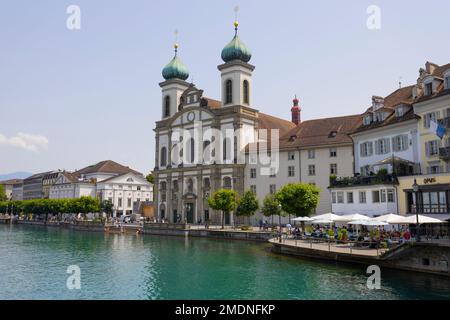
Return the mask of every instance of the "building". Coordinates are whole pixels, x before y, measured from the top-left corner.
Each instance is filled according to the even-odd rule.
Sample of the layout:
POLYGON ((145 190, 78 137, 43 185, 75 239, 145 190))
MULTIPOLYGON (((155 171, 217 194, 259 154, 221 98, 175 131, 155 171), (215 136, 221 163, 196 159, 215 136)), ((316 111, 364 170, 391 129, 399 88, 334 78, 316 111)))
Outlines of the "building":
MULTIPOLYGON (((221 88, 221 101, 209 98, 193 84, 185 81, 190 75, 178 55, 178 44, 175 45, 175 56, 162 72, 164 80, 160 85, 162 92, 162 119, 156 122, 155 133, 156 144, 155 161, 155 199, 158 217, 173 222, 194 223, 208 221, 215 224, 221 223, 221 213, 209 208, 207 198, 218 189, 225 188, 233 189, 242 195, 245 190, 254 190, 261 204, 266 195, 274 192, 289 182, 303 182, 315 184, 321 189, 321 198, 317 213, 324 213, 331 210, 330 195, 328 189, 330 176, 345 176, 353 174, 353 144, 348 134, 357 127, 361 120, 359 115, 307 121, 302 122, 299 100, 295 97, 291 111, 292 117, 291 121, 261 113, 252 102, 252 76, 255 66, 249 64, 251 53, 239 37, 236 22, 234 39, 222 50, 221 56, 224 63, 218 66, 221 88)), ((233 215, 226 215, 224 224, 234 224, 233 215)), ((259 215, 252 220, 254 224, 259 215)))
POLYGON ((450 64, 442 66, 427 62, 425 69, 420 69, 417 84, 398 89, 384 98, 376 96, 372 97, 372 105, 362 116, 362 125, 350 134, 354 143, 355 165, 355 176, 332 181, 330 188, 332 194, 333 212, 346 214, 359 213, 376 216, 388 213, 410 214, 416 211, 412 187, 415 181, 422 182, 423 196, 419 201, 423 201, 420 213, 448 212, 448 172, 448 165, 445 157, 447 136, 441 138, 429 128, 435 123, 447 128, 446 115, 450 116, 450 99, 447 81, 450 74, 450 64))
POLYGON ((59 170, 57 171, 53 171, 45 175, 42 180, 42 186, 43 198, 47 199, 49 198, 50 188, 58 179, 58 178, 61 174, 61 171, 59 170))
POLYGON ((23 180, 23 200, 41 199, 44 198, 43 180, 46 175, 51 173, 51 171, 49 172, 44 172, 35 174, 23 180))
MULTIPOLYGON (((245 189, 254 191, 261 203, 267 194, 273 194, 287 183, 298 182, 313 184, 320 189, 320 200, 315 213, 326 213, 331 211, 331 199, 329 191, 330 177, 345 177, 353 174, 353 143, 348 134, 361 123, 360 115, 347 116, 312 120, 301 122, 298 115, 293 114, 292 119, 297 125, 279 138, 279 166, 275 167, 280 169, 270 174, 261 174, 261 165, 251 159, 255 155, 249 152, 249 159, 245 171, 245 189)), ((262 218, 262 214, 257 214, 253 219, 253 224, 262 218)), ((299 106, 297 97, 294 101, 294 109, 299 106)))
POLYGON ((23 180, 19 179, 9 179, 11 180, 0 181, 0 185, 2 185, 4 189, 6 196, 8 200, 16 200, 13 198, 13 194, 14 186, 18 184, 21 184, 23 180))
POLYGON ((142 205, 148 205, 153 199, 153 187, 145 178, 141 173, 110 160, 106 160, 73 172, 73 173, 64 171, 59 174, 57 179, 50 188, 49 193, 51 199, 78 198, 84 196, 88 196, 99 199, 100 201, 109 200, 113 203, 113 215, 118 216, 126 214, 139 213, 142 205))
POLYGON ((416 212, 441 219, 450 220, 450 135, 449 131, 450 125, 450 63, 440 66, 431 62, 427 62, 424 68, 420 68, 417 83, 413 88, 413 94, 415 98, 414 111, 420 118, 418 127, 419 137, 419 151, 422 175, 409 176, 399 178, 399 202, 400 212, 408 214, 416 212), (443 130, 437 133, 436 124, 443 130), (415 182, 417 186, 417 192, 412 188, 415 182))
POLYGON ((22 179, 18 179, 18 182, 13 185, 12 196, 12 200, 23 200, 23 181, 22 179))

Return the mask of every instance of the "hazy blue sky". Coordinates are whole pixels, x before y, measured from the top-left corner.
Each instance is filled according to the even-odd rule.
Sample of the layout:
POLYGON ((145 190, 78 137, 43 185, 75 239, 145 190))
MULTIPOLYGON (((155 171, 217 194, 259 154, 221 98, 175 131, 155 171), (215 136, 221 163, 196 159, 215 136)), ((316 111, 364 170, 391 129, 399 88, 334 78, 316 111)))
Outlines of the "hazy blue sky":
POLYGON ((72 170, 109 158, 147 173, 154 167, 154 123, 161 115, 160 89, 158 83, 162 81, 161 70, 173 56, 174 30, 179 28, 180 56, 189 69, 198 87, 204 89, 207 96, 219 98, 220 76, 216 66, 221 63, 220 52, 233 36, 234 5, 239 4, 240 36, 253 52, 251 63, 256 66, 253 78, 253 107, 270 114, 289 119, 292 96, 298 94, 303 108, 302 119, 361 113, 370 103, 372 94, 385 95, 396 89, 401 75, 405 85, 416 82, 419 68, 428 60, 441 64, 450 62, 449 20, 450 2, 440 0, 414 1, 398 0, 307 1, 217 0, 164 1, 52 0, 1 0, 0 9, 0 174, 15 171, 38 171, 58 168, 72 170), (66 9, 71 3, 81 7, 81 30, 71 31, 66 28, 66 9), (373 3, 381 8, 381 30, 370 30, 366 27, 367 7, 373 3))

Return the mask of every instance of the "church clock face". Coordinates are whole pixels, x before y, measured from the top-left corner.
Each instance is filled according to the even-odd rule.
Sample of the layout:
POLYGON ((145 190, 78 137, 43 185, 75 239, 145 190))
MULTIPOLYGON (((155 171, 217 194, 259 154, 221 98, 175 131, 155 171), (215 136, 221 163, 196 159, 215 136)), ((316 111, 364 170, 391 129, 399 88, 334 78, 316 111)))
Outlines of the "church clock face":
POLYGON ((190 121, 194 121, 195 119, 195 113, 193 112, 189 112, 187 115, 187 120, 190 121))

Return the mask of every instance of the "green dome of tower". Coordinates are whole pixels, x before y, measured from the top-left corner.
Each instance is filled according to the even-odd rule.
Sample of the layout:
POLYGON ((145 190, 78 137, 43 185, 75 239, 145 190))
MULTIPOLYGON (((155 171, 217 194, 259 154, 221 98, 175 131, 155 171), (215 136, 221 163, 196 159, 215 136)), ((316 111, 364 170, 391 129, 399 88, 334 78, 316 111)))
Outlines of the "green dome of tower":
POLYGON ((234 60, 239 60, 243 61, 247 63, 250 61, 252 55, 250 49, 242 42, 237 34, 238 26, 238 22, 234 22, 236 33, 231 41, 222 51, 221 56, 224 62, 228 62, 234 60))
POLYGON ((175 45, 175 55, 173 59, 166 65, 162 71, 162 75, 166 81, 167 80, 176 79, 187 80, 189 76, 189 72, 187 68, 181 61, 178 57, 177 54, 178 45, 176 43, 175 45))

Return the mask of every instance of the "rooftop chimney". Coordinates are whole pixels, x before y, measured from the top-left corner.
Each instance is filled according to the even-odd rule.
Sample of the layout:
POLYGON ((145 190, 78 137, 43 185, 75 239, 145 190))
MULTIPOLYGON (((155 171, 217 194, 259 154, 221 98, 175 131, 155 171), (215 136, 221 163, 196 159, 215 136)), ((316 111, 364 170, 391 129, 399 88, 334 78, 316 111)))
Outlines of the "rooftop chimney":
POLYGON ((372 96, 372 111, 375 111, 383 107, 384 107, 384 98, 379 96, 372 96))

